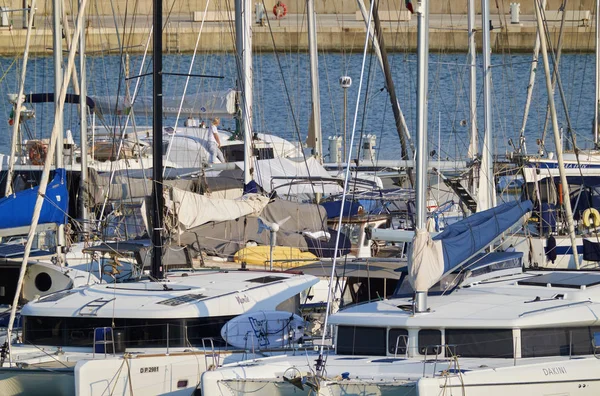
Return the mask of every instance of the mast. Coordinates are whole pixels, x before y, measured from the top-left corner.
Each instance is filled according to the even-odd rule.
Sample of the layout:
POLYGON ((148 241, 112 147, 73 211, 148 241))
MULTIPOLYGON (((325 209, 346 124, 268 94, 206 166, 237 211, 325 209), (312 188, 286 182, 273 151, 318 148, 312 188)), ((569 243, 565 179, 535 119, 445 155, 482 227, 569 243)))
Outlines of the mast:
MULTIPOLYGON (((62 32, 62 0, 53 0, 53 45, 55 96, 54 94, 55 112, 55 122, 58 132, 56 146, 55 169, 63 167, 64 140, 63 111, 58 111, 60 98, 58 96, 63 84, 62 61, 63 61, 62 32)), ((64 247, 66 243, 64 224, 59 224, 57 232, 57 261, 59 265, 63 265, 65 261, 64 247)), ((68 77, 64 82, 65 85, 68 85, 68 77)))
POLYGON ((29 14, 29 21, 27 24, 27 29, 23 59, 21 74, 21 79, 19 85, 19 89, 16 100, 14 111, 13 133, 12 138, 10 156, 5 189, 5 196, 6 196, 12 193, 12 185, 14 165, 16 158, 16 148, 18 143, 20 132, 20 127, 21 109, 23 101, 24 89, 29 52, 33 23, 33 18, 35 14, 35 7, 36 1, 32 0, 32 2, 29 14))
MULTIPOLYGON (((402 119, 394 84, 391 73, 391 70, 385 46, 384 37, 378 12, 378 0, 371 0, 375 2, 373 12, 375 32, 379 45, 382 66, 385 77, 385 82, 394 116, 396 128, 401 144, 401 155, 403 160, 409 160, 409 155, 405 134, 403 130, 402 119)), ((408 169, 407 174, 411 184, 413 186, 412 172, 408 169)))
MULTIPOLYGON (((519 136, 519 152, 525 154, 527 153, 526 147, 525 134, 525 130, 529 112, 532 99, 534 84, 535 86, 535 78, 538 65, 538 61, 540 44, 539 28, 538 27, 534 48, 532 61, 530 69, 529 82, 527 88, 527 96, 523 118, 519 136)), ((546 0, 542 0, 542 8, 545 9, 546 5, 546 0)))
POLYGON ((162 97, 162 0, 153 0, 153 86, 153 184, 152 195, 153 199, 152 222, 152 237, 153 251, 151 269, 151 276, 155 279, 163 279, 162 254, 162 241, 163 211, 164 205, 162 171, 163 166, 162 145, 162 136, 163 132, 162 119, 162 108, 163 104, 162 97))
POLYGON ((548 56, 547 51, 546 34, 541 15, 541 12, 536 1, 535 7, 540 39, 541 49, 543 60, 548 100, 548 104, 550 112, 554 135, 554 139, 559 167, 560 177, 562 186, 563 202, 565 211, 569 234, 571 241, 574 262, 577 269, 579 269, 579 260, 573 220, 573 215, 571 207, 570 196, 564 165, 561 138, 557 118, 556 110, 554 102, 551 76, 548 56))
POLYGON ((59 126, 60 114, 64 109, 64 105, 67 92, 68 78, 74 67, 74 61, 81 28, 82 30, 84 12, 87 4, 87 0, 81 0, 80 8, 78 12, 75 28, 74 44, 70 47, 67 64, 67 72, 64 83, 61 87, 60 94, 54 97, 58 97, 54 115, 54 123, 50 138, 47 156, 43 169, 32 217, 31 225, 27 237, 18 280, 12 305, 7 332, 7 341, 9 348, 9 358, 12 359, 10 348, 15 317, 24 278, 33 242, 49 180, 49 177, 52 165, 52 157, 58 148, 58 138, 62 133, 62 125, 59 126))
POLYGON ((240 122, 244 140, 245 153, 244 158, 244 185, 248 184, 252 179, 253 156, 252 143, 252 137, 253 87, 252 52, 252 2, 249 0, 235 0, 236 45, 236 49, 238 61, 238 72, 241 82, 241 107, 240 122))
MULTIPOLYGON (((386 73, 382 54, 382 50, 379 43, 378 36, 374 32, 373 27, 368 23, 369 17, 368 11, 365 6, 363 0, 357 0, 357 3, 364 19, 366 27, 369 29, 369 33, 373 40, 372 45, 380 65, 383 72, 386 73)), ((398 112, 400 124, 405 138, 408 142, 409 146, 414 153, 415 149, 413 143, 403 112, 397 99, 396 102, 392 102, 392 107, 398 112)), ((381 47, 385 46, 382 41, 381 47)), ((386 89, 390 90, 386 84, 386 89)))
POLYGON ((314 137, 314 142, 313 153, 316 159, 321 163, 323 162, 322 153, 322 134, 321 125, 320 102, 319 82, 318 61, 316 30, 316 17, 313 0, 307 0, 307 22, 309 38, 310 71, 311 79, 312 114, 311 120, 314 137))
POLYGON ((496 202, 494 183, 493 161, 492 154, 492 120, 491 91, 492 86, 491 75, 491 57, 490 34, 490 13, 488 0, 481 0, 483 37, 482 53, 483 51, 483 90, 484 140, 482 150, 482 157, 479 177, 478 204, 477 211, 483 211, 489 209, 495 206, 496 202))
POLYGON ((598 119, 598 108, 600 105, 600 78, 597 77, 600 76, 600 13, 600 0, 596 0, 596 66, 596 88, 595 92, 594 113, 594 147, 598 149, 598 122, 600 122, 598 119))
MULTIPOLYGON (((85 197, 85 192, 87 188, 88 174, 88 162, 87 119, 87 104, 86 100, 87 96, 86 66, 85 45, 85 28, 80 31, 79 48, 79 53, 80 75, 81 80, 80 87, 80 138, 81 164, 79 204, 80 217, 83 223, 83 233, 87 234, 89 227, 88 221, 89 219, 85 197)), ((78 5, 81 7, 81 0, 78 5)))
POLYGON ((475 0, 468 0, 468 42, 469 50, 468 54, 469 72, 469 109, 470 121, 469 125, 470 141, 468 155, 470 159, 476 159, 478 152, 477 115, 477 88, 476 84, 477 76, 476 53, 475 28, 475 0))
MULTIPOLYGON (((61 20, 62 20, 62 0, 53 0, 53 47, 54 69, 54 93, 60 93, 63 78, 62 67, 63 56, 62 37, 62 32, 63 32, 61 20)), ((55 111, 57 120, 55 121, 60 132, 57 138, 56 163, 57 168, 61 167, 63 163, 63 132, 63 113, 55 111)), ((59 95, 54 95, 55 110, 58 108, 59 95)))
MULTIPOLYGON (((427 100, 428 78, 428 60, 429 50, 428 46, 429 22, 429 9, 428 0, 421 0, 417 5, 416 12, 418 23, 417 76, 417 115, 416 124, 417 128, 416 139, 416 175, 415 190, 416 212, 416 230, 426 230, 426 203, 427 181, 428 161, 427 138, 427 100)), ((416 291, 415 301, 416 312, 425 312, 427 309, 427 290, 423 291, 416 291)))

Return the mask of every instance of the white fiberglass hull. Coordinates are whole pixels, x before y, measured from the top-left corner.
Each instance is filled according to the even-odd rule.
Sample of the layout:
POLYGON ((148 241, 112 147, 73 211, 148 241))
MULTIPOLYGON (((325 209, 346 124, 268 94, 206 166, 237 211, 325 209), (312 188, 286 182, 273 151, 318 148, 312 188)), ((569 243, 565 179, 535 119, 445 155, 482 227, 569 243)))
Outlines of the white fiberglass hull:
POLYGON ((212 369, 220 363, 233 363, 258 356, 253 354, 217 350, 205 353, 200 351, 188 352, 174 350, 167 354, 162 353, 154 354, 148 349, 145 353, 131 354, 127 357, 98 354, 70 352, 58 355, 54 353, 20 360, 20 367, 0 368, 0 395, 5 396, 28 395, 66 395, 90 396, 113 395, 189 395, 196 391, 202 374, 208 369, 212 369))
POLYGON ((233 365, 205 373, 202 377, 202 395, 242 395, 250 393, 257 395, 315 395, 340 396, 354 395, 485 396, 586 395, 600 395, 600 361, 594 357, 571 359, 563 357, 517 360, 516 365, 512 359, 457 359, 461 369, 453 369, 454 365, 448 359, 437 362, 398 358, 363 358, 355 356, 329 356, 325 378, 315 382, 313 375, 315 355, 302 358, 275 358, 233 365), (347 374, 350 379, 342 379, 342 373, 347 374))

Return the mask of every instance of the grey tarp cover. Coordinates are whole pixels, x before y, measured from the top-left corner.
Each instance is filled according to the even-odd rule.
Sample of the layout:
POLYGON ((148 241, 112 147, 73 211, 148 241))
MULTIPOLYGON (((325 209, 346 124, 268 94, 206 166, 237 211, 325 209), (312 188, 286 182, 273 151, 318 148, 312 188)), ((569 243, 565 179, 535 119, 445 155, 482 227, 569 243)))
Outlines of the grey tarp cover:
MULTIPOLYGON (((205 251, 211 255, 230 256, 244 247, 247 241, 254 241, 261 245, 269 245, 269 232, 264 230, 259 234, 259 218, 250 216, 245 216, 235 220, 206 224, 192 229, 182 234, 178 240, 179 244, 191 245, 196 249, 205 251)), ((325 210, 322 206, 313 204, 304 204, 275 199, 266 206, 261 215, 266 222, 275 222, 280 221, 290 216, 289 220, 282 224, 277 235, 277 245, 298 247, 302 250, 307 250, 307 244, 301 232, 307 230, 311 231, 326 230, 326 224, 327 218, 325 210)))
MULTIPOLYGON (((139 199, 150 195, 152 190, 152 183, 150 178, 143 178, 141 172, 134 171, 130 172, 124 171, 120 171, 115 173, 108 196, 109 201, 115 201, 131 199, 139 199)), ((241 190, 244 184, 238 180, 226 178, 206 178, 164 179, 165 186, 174 187, 187 191, 198 193, 205 193, 237 188, 241 190)), ((89 169, 89 177, 88 200, 91 205, 97 205, 102 203, 106 196, 110 178, 110 173, 99 173, 92 169, 89 169)), ((151 169, 145 172, 150 175, 151 169)))
MULTIPOLYGON (((110 173, 98 173, 91 169, 89 171, 89 182, 88 195, 91 205, 97 205, 102 203, 108 194, 109 201, 114 201, 143 198, 150 195, 152 190, 152 182, 150 178, 146 179, 142 178, 132 178, 125 172, 119 172, 115 174, 109 189, 110 173)), ((176 187, 183 190, 195 192, 200 190, 198 179, 176 179, 174 180, 165 180, 164 185, 172 187, 176 187)), ((150 169, 147 174, 152 174, 150 169)))

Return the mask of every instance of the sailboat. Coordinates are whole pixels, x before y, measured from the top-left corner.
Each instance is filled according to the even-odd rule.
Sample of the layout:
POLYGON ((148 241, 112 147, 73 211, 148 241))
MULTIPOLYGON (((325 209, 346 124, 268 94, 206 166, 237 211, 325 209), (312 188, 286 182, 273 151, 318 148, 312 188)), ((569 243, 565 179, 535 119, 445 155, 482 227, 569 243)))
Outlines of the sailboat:
MULTIPOLYGON (((22 342, 11 346, 8 359, 9 367, 0 369, 0 386, 10 394, 101 394, 117 392, 121 394, 162 394, 172 392, 193 391, 199 382, 201 373, 230 359, 241 360, 248 356, 246 351, 231 350, 219 336, 222 325, 237 315, 258 310, 293 310, 299 305, 299 294, 317 282, 316 278, 310 275, 246 271, 183 271, 163 273, 162 251, 163 239, 163 210, 153 210, 152 227, 153 256, 150 276, 124 283, 95 285, 71 289, 38 299, 24 306, 21 312, 23 324, 22 342), (58 362, 64 368, 48 370, 50 366, 54 367, 58 362)), ((162 29, 155 29, 153 74, 154 82, 154 108, 153 203, 155 208, 163 208, 162 177, 162 104, 162 29)), ((162 4, 157 0, 154 4, 154 25, 162 26, 162 4)))
MULTIPOLYGON (((424 189, 419 188, 426 164, 426 154, 417 161, 417 227, 406 275, 402 278, 392 298, 352 307, 332 315, 329 323, 335 326, 333 351, 321 350, 318 356, 300 358, 292 356, 261 359, 233 364, 202 376, 202 393, 214 395, 255 393, 345 395, 383 394, 398 395, 506 395, 537 395, 571 393, 575 383, 582 394, 596 394, 600 389, 597 372, 600 362, 596 357, 600 340, 597 302, 600 297, 600 278, 594 273, 551 272, 525 272, 513 261, 522 257, 520 253, 495 253, 501 261, 491 266, 463 265, 465 259, 491 244, 510 228, 519 225, 521 218, 532 210, 530 201, 515 201, 481 212, 451 226, 433 239, 425 229, 424 189), (451 276, 453 267, 459 271, 451 276)), ((427 2, 423 0, 415 7, 419 18, 419 55, 417 153, 425 153, 427 62, 427 2)), ((483 22, 487 22, 488 2, 482 1, 483 22)))

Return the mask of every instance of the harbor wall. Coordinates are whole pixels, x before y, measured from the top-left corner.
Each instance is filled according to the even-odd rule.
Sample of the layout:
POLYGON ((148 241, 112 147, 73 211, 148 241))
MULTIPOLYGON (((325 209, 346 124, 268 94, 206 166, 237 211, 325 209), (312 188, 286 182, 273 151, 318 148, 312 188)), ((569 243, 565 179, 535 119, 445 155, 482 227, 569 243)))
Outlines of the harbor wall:
MULTIPOLYGON (((253 35, 253 46, 255 50, 265 52, 297 50, 308 51, 308 42, 306 30, 286 27, 279 29, 273 29, 273 38, 267 28, 255 28, 253 35)), ((318 35, 318 46, 321 51, 360 51, 364 43, 364 28, 340 28, 333 27, 320 29, 318 35)), ((497 53, 510 51, 515 52, 531 52, 536 38, 536 30, 532 27, 510 27, 506 29, 494 30, 491 35, 492 50, 497 53)), ((468 47, 466 33, 440 29, 432 29, 429 40, 430 44, 430 51, 465 52, 468 47)), ((194 27, 180 27, 165 32, 163 39, 164 50, 168 53, 193 52, 198 32, 194 27)), ((384 37, 388 51, 403 52, 416 50, 417 40, 416 27, 407 27, 399 29, 385 29, 384 37)), ((593 29, 583 27, 576 27, 565 30, 563 41, 563 51, 590 52, 594 51, 593 29)), ((201 52, 216 52, 233 51, 234 45, 231 33, 224 35, 224 29, 208 27, 202 34, 199 47, 201 52)), ((112 29, 88 28, 86 42, 88 52, 113 51, 119 46, 119 39, 112 29)), ((14 30, 10 32, 0 30, 0 55, 17 55, 23 52, 25 40, 25 30, 14 30)), ((127 42, 131 53, 143 52, 150 33, 149 28, 135 28, 127 33, 127 42)), ((52 41, 52 34, 50 30, 36 32, 31 45, 31 52, 35 54, 49 54, 52 41)), ((552 35, 554 43, 558 40, 558 29, 553 29, 552 35)), ((481 49, 481 40, 478 36, 477 43, 481 49)))
MULTIPOLYGON (((113 7, 117 15, 149 15, 152 8, 152 0, 140 0, 136 1, 126 0, 90 0, 88 8, 90 17, 98 15, 113 16, 113 7)), ((357 0, 315 0, 315 11, 319 14, 351 14, 358 10, 357 0)), ((467 13, 467 1, 445 0, 430 1, 430 14, 441 14, 458 15, 467 13)), ((165 13, 169 10, 177 14, 204 10, 206 6, 206 0, 167 0, 162 2, 165 13)), ((496 14, 500 13, 509 15, 510 3, 520 3, 521 14, 528 15, 534 15, 534 0, 521 1, 517 0, 498 0, 491 3, 491 13, 496 14)), ((594 13, 595 7, 595 0, 568 1, 567 10, 588 10, 594 13)), ((305 14, 306 0, 280 0, 285 3, 290 14, 305 14)), ((406 10, 405 0, 380 0, 379 9, 397 11, 406 10)), ((234 0, 210 1, 208 11, 234 10, 234 0)), ((52 15, 52 0, 42 0, 37 3, 38 15, 43 16, 52 15)), ((23 8, 22 0, 7 0, 1 5, 14 9, 23 8)), ((68 14, 77 14, 77 1, 65 1, 65 8, 68 14)), ((558 11, 564 0, 547 0, 547 9, 558 11)), ((267 9, 271 9, 278 0, 263 0, 267 9)), ((476 12, 480 14, 481 1, 476 1, 476 12)), ((253 3, 258 3, 262 0, 254 0, 253 3)), ((32 0, 26 0, 29 5, 32 0)), ((412 0, 414 5, 418 0, 412 0)), ((365 0, 367 7, 370 3, 365 0)))
MULTIPOLYGON (((86 19, 87 51, 103 51, 118 48, 120 43, 127 43, 129 53, 142 52, 148 39, 151 25, 151 0, 132 1, 112 0, 117 13, 118 35, 109 1, 94 0, 89 5, 86 19), (125 15, 136 14, 136 18, 128 17, 124 26, 125 15)), ((363 21, 356 17, 356 0, 316 0, 318 44, 321 51, 361 51, 364 44, 365 26, 363 21)), ((256 51, 306 51, 308 47, 306 16, 303 12, 304 0, 287 1, 288 13, 282 20, 274 19, 270 10, 276 0, 264 0, 269 18, 261 25, 253 25, 253 44, 256 51)), ((521 21, 512 25, 509 11, 510 0, 498 0, 493 6, 491 18, 494 29, 490 32, 493 52, 531 52, 536 38, 536 26, 532 1, 521 3, 521 21)), ((466 1, 431 1, 430 36, 430 51, 465 52, 468 46, 467 37, 466 1)), ((206 2, 198 0, 164 2, 166 24, 163 39, 165 52, 193 52, 202 21, 193 12, 203 12, 206 2)), ((226 17, 233 9, 233 1, 210 2, 211 19, 204 24, 199 48, 201 52, 226 52, 234 50, 234 22, 226 17)), ((415 51, 417 42, 416 17, 405 11, 404 0, 381 0, 380 10, 403 10, 403 20, 382 20, 385 43, 389 52, 415 51)), ((590 11, 588 20, 569 20, 564 29, 563 50, 573 52, 594 52, 595 25, 594 20, 595 0, 569 1, 569 10, 590 11)), ((10 13, 9 26, 0 26, 0 55, 17 55, 23 52, 26 30, 22 28, 22 11, 10 13)), ((36 27, 32 35, 31 53, 50 54, 51 40, 51 0, 46 0, 37 5, 36 27)), ((74 28, 73 15, 77 2, 67 2, 65 6, 71 32, 74 28)), ((553 43, 558 42, 559 21, 548 22, 553 43)), ((561 0, 548 0, 548 10, 558 10, 561 0)), ((22 1, 7 1, 7 7, 22 8, 22 1)), ((477 33, 476 39, 481 49, 481 36, 477 33)), ((481 25, 481 18, 477 17, 477 26, 481 25)))

